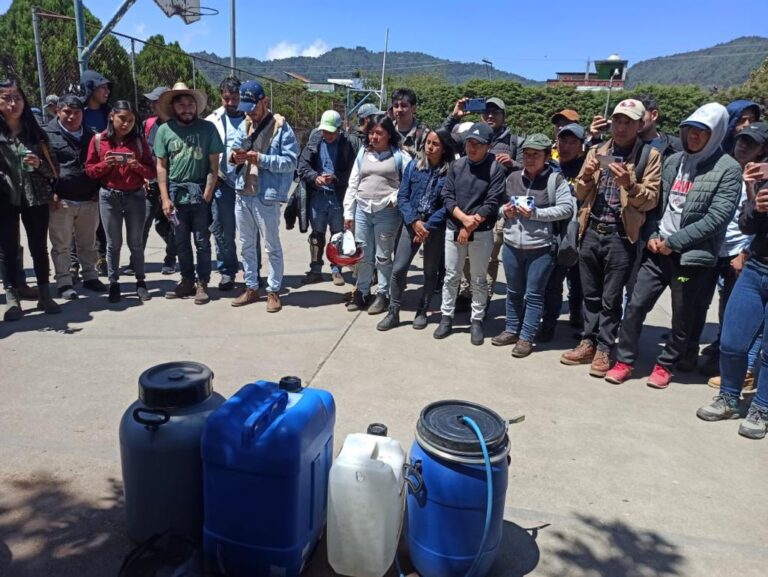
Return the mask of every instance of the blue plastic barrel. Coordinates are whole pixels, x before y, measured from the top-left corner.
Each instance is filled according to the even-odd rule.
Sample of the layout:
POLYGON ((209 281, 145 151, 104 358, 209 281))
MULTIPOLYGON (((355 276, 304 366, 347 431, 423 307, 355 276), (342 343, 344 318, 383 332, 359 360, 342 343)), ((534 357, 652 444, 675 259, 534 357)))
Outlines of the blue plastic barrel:
POLYGON ((477 423, 487 446, 492 466, 493 497, 491 522, 486 542, 472 577, 482 577, 488 573, 497 555, 502 533, 505 498, 508 480, 508 464, 509 442, 506 422, 490 409, 468 402, 451 400, 430 404, 421 412, 416 431, 416 439, 411 448, 408 464, 409 489, 407 498, 406 537, 413 566, 422 577, 465 577, 479 552, 486 522, 487 478, 481 447, 476 435, 462 420, 462 416, 469 416, 477 423))
POLYGON ((204 490, 204 550, 208 560, 216 570, 227 576, 297 576, 317 544, 326 523, 328 478, 333 456, 333 432, 335 421, 335 406, 331 394, 321 390, 301 387, 300 380, 290 376, 279 383, 260 381, 246 385, 209 416, 202 439, 204 490))

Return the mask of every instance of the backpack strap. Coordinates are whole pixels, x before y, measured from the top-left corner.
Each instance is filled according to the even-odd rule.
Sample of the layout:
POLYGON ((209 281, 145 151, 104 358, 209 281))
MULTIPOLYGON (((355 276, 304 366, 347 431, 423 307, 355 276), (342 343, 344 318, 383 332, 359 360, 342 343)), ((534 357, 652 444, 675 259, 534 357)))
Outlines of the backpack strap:
POLYGON ((549 204, 550 207, 555 207, 556 203, 557 178, 560 173, 556 172, 553 169, 548 178, 547 183, 547 188, 549 204))
POLYGON ((157 121, 158 117, 157 116, 153 116, 146 119, 144 126, 144 135, 146 140, 148 141, 152 129, 155 125, 157 121))
POLYGON ((40 144, 41 150, 51 170, 54 179, 59 179, 59 174, 57 169, 51 158, 49 148, 47 143, 41 142, 40 144))
POLYGON ((645 170, 651 151, 653 147, 650 144, 646 143, 642 146, 640 153, 639 158, 635 166, 635 170, 636 182, 641 182, 644 175, 645 170))
MULTIPOLYGON (((401 151, 398 149, 392 148, 392 154, 395 160, 396 166, 400 179, 402 179, 403 171, 403 157, 401 151)), ((358 151, 355 162, 355 163, 359 172, 361 170, 362 160, 366 150, 364 147, 358 151)))

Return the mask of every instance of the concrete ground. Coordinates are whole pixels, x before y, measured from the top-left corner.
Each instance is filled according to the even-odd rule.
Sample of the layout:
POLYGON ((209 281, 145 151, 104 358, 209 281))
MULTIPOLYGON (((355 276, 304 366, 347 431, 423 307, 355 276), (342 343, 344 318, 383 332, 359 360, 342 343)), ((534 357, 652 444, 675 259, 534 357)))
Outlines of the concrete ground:
MULTIPOLYGON (((30 313, 19 323, 0 323, 0 559, 2 577, 113 577, 131 545, 125 538, 117 430, 122 413, 137 397, 137 376, 156 363, 188 359, 203 362, 215 370, 215 389, 226 397, 253 380, 299 374, 309 385, 332 391, 337 403, 336 448, 348 433, 363 431, 369 422, 384 422, 407 449, 421 408, 431 401, 457 397, 485 404, 507 418, 524 414, 526 421, 509 429, 512 445, 503 552, 493 576, 737 576, 764 576, 768 560, 768 502, 764 497, 768 467, 768 441, 751 441, 737 436, 738 422, 705 423, 694 417, 695 409, 714 395, 699 375, 681 375, 667 391, 651 390, 640 377, 620 387, 589 377, 585 367, 565 367, 558 362, 560 351, 575 344, 573 330, 561 321, 557 339, 523 360, 511 358, 509 348, 473 347, 464 329, 440 343, 430 337, 436 318, 425 332, 410 329, 411 312, 404 312, 404 327, 382 334, 373 328, 380 318, 346 311, 340 300, 345 289, 326 284, 303 287, 299 283, 309 257, 305 235, 285 230, 286 286, 283 312, 268 316, 263 302, 236 310, 228 306, 233 295, 212 290, 213 301, 206 306, 157 298, 143 304, 130 295, 117 305, 110 305, 105 297, 92 295, 64 304, 61 316, 30 313)), ((637 377, 647 376, 670 316, 666 298, 647 320, 637 377)), ((162 250, 153 232, 147 251, 150 289, 157 296, 177 279, 159 275, 162 250)), ((489 337, 503 329, 503 297, 496 294, 485 330, 489 337)), ((304 574, 332 575, 321 547, 304 574)), ((405 309, 412 310, 416 292, 410 289, 405 309)), ((415 266, 410 279, 421 280, 415 266)))

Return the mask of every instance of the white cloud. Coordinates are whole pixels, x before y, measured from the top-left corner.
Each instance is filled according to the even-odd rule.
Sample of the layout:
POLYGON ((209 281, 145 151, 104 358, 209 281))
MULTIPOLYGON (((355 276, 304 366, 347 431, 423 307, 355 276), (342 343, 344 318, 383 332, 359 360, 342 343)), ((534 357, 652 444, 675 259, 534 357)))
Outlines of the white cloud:
POLYGON ((146 30, 146 24, 142 22, 134 26, 134 30, 136 34, 139 38, 144 38, 145 36, 144 37, 146 30))
POLYGON ((298 43, 294 43, 284 40, 273 46, 267 50, 267 60, 271 60, 288 58, 300 56, 311 57, 316 57, 328 51, 329 47, 326 42, 321 39, 317 39, 310 45, 303 47, 298 43))
POLYGON ((321 39, 317 39, 309 46, 302 50, 301 55, 308 57, 318 57, 324 53, 329 51, 329 46, 321 39))

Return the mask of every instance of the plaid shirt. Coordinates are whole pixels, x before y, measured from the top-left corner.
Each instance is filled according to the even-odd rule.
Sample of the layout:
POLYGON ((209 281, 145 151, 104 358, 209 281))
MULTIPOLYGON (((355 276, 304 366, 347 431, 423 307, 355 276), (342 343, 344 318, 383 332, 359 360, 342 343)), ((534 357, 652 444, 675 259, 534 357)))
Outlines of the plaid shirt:
MULTIPOLYGON (((620 189, 615 183, 613 175, 609 169, 601 170, 601 174, 596 197, 591 213, 591 219, 607 224, 614 224, 621 223, 621 210, 620 189)), ((626 159, 631 153, 632 149, 621 149, 614 144, 612 154, 626 159)))

